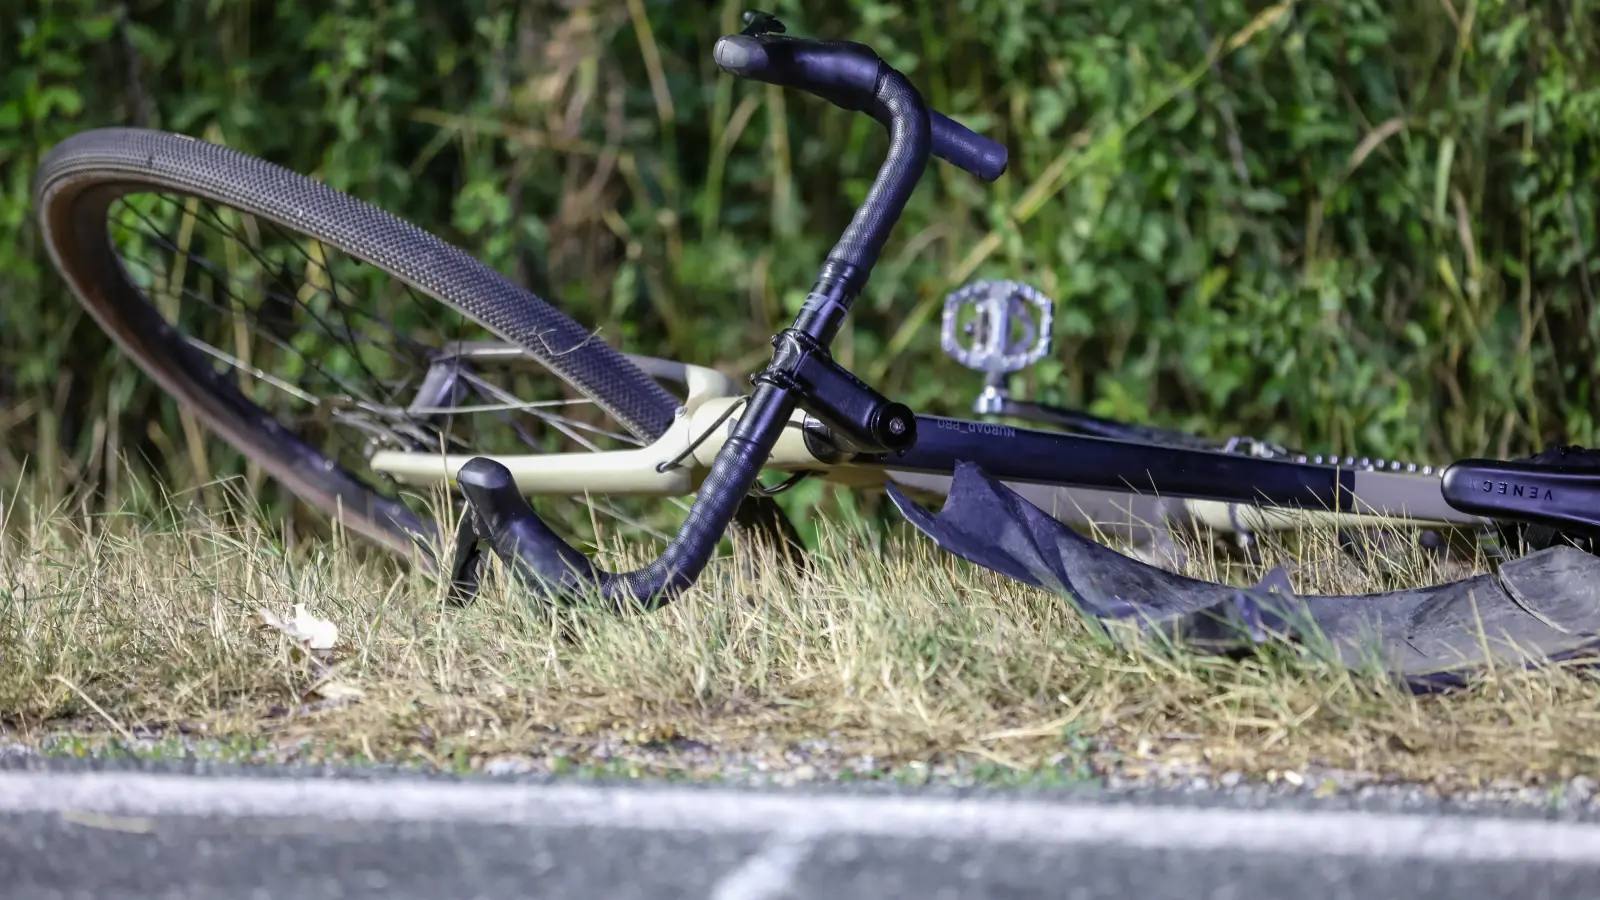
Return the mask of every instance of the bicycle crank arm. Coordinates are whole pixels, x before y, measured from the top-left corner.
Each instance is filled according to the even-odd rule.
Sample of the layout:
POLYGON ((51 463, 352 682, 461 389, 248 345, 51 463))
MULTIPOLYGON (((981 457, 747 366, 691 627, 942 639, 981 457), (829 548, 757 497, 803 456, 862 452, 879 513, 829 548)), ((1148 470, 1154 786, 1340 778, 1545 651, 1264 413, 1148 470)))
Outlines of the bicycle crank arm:
POLYGON ((1592 467, 1555 465, 1524 460, 1510 461, 1469 459, 1459 461, 1446 468, 1442 481, 1443 496, 1455 509, 1492 518, 1517 521, 1600 536, 1600 472, 1592 467))

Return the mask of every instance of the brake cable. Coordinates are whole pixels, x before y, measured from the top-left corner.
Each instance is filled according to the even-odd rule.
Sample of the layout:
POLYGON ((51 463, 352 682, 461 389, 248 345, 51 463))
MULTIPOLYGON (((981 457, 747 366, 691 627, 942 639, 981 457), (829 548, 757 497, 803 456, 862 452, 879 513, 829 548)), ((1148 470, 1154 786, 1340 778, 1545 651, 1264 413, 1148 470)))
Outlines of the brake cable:
MULTIPOLYGON (((658 473, 664 473, 679 468, 682 461, 687 458, 735 413, 748 399, 748 395, 741 395, 702 433, 677 455, 669 460, 657 464, 655 468, 658 473)), ((766 497, 775 496, 788 490, 815 472, 803 470, 794 473, 772 487, 766 487, 756 483, 749 492, 755 496, 766 497)))
POLYGON ((664 473, 680 467, 679 464, 693 453, 703 442, 729 419, 749 398, 742 394, 699 436, 692 441, 687 447, 674 458, 657 464, 655 468, 658 473, 664 473))

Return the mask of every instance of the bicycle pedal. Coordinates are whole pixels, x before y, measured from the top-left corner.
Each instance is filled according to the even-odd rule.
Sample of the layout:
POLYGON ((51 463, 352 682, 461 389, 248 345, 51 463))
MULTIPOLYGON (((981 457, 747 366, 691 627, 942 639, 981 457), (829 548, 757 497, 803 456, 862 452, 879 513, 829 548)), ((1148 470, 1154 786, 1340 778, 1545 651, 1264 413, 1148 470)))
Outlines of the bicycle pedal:
POLYGON ((941 348, 965 367, 995 376, 1023 370, 1045 356, 1051 350, 1054 301, 1021 281, 975 281, 948 295, 945 300, 941 325, 941 348))

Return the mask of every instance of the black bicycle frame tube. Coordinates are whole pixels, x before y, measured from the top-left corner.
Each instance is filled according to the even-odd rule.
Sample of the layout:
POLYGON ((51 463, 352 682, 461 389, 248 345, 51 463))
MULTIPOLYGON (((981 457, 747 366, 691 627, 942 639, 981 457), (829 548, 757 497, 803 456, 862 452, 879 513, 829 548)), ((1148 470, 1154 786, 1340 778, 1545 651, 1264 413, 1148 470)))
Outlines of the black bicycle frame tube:
POLYGON ((990 423, 923 415, 916 416, 918 440, 912 449, 902 454, 874 454, 855 457, 852 464, 942 474, 952 473, 958 461, 975 463, 1000 480, 1177 496, 1230 502, 1297 507, 1333 512, 1351 512, 1356 495, 1354 470, 1196 449, 1150 445, 1100 437, 1025 429, 990 423))

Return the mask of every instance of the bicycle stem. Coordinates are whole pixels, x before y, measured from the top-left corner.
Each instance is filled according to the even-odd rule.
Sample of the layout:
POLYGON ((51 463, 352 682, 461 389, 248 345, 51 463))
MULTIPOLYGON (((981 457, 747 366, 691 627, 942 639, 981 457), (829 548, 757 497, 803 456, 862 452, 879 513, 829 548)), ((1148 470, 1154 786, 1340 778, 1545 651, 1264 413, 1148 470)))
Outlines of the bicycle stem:
POLYGON ((781 431, 798 406, 855 423, 858 440, 907 450, 914 439, 910 410, 885 400, 830 360, 826 351, 871 272, 933 152, 990 181, 1005 169, 1005 149, 941 116, 937 129, 920 93, 904 76, 863 45, 845 42, 800 40, 771 35, 772 20, 745 15, 751 26, 743 34, 721 38, 714 53, 720 66, 735 75, 808 90, 844 108, 865 112, 887 127, 890 147, 868 194, 824 262, 804 304, 790 327, 774 338, 775 352, 767 368, 753 378, 754 395, 713 463, 683 526, 658 559, 635 571, 609 574, 550 530, 529 508, 504 466, 486 457, 473 458, 457 474, 470 508, 458 541, 456 576, 461 581, 465 547, 484 540, 513 569, 562 599, 598 595, 618 611, 655 609, 673 600, 697 580, 740 504, 752 488, 781 431))

